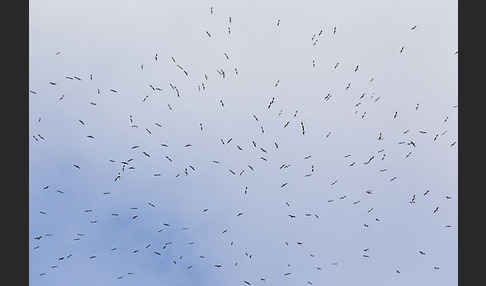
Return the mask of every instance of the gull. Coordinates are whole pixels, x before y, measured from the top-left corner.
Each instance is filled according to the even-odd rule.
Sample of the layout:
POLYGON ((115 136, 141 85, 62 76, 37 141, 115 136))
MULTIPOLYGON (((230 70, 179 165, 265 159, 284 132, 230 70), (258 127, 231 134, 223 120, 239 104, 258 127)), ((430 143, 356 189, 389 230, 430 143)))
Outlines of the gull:
POLYGON ((364 164, 366 165, 370 163, 374 158, 374 156, 371 156, 368 161, 363 163, 364 164))

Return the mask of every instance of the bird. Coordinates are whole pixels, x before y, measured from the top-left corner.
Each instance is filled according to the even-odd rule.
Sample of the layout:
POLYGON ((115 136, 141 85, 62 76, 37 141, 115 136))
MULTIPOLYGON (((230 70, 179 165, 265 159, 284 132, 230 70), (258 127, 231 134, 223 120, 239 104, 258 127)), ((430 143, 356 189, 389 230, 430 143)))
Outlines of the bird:
POLYGON ((371 156, 367 162, 364 162, 365 165, 369 164, 374 158, 374 156, 371 156))

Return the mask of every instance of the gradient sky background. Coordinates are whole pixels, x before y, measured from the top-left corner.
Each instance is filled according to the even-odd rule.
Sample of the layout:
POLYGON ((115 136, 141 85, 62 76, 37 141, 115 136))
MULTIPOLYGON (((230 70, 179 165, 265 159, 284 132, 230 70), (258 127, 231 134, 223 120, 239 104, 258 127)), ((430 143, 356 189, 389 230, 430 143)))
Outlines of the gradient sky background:
POLYGON ((457 285, 457 144, 451 147, 457 136, 457 1, 152 1, 88 1, 30 0, 30 89, 38 94, 30 93, 30 215, 30 283, 36 285, 243 285, 243 279, 254 285, 342 285, 457 285), (120 162, 132 158, 135 169, 122 172, 120 162), (171 61, 171 56, 189 72, 189 78, 171 61), (310 38, 325 29, 314 47, 310 38), (175 84, 182 94, 178 98, 168 84, 175 84), (197 86, 204 81, 207 89, 199 93, 197 86), (154 94, 149 84, 164 89, 154 94), (221 144, 220 139, 234 138, 229 144, 221 144), (79 76, 82 80, 68 80, 64 76, 79 76), (415 148, 399 141, 415 141, 415 148), (305 136, 301 132, 300 121, 305 122, 305 136), (46 139, 38 142, 31 137, 40 135, 46 139), (139 127, 130 127, 129 115, 139 127), (276 100, 270 109, 266 108, 273 96, 276 100), (375 159, 368 165, 362 164, 374 155, 375 159), (225 80, 216 72, 225 69, 225 80), (323 99, 329 93, 333 95, 328 102, 323 99), (415 205, 408 203, 416 193, 415 205), (122 179, 113 182, 119 171, 122 179), (162 250, 165 241, 173 243, 162 250), (291 167, 278 169, 285 162, 291 167), (369 258, 362 257, 367 247, 369 258))

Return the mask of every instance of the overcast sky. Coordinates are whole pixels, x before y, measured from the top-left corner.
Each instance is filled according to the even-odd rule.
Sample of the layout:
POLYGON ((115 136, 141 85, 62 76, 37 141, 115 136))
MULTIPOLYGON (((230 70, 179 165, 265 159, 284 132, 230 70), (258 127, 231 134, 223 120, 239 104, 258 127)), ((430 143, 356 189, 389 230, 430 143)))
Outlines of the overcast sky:
POLYGON ((246 285, 322 285, 457 285, 457 147, 457 33, 457 1, 349 1, 127 1, 123 0, 87 1, 30 0, 29 58, 30 138, 29 274, 31 285, 246 285), (133 159, 123 170, 121 162, 133 159))

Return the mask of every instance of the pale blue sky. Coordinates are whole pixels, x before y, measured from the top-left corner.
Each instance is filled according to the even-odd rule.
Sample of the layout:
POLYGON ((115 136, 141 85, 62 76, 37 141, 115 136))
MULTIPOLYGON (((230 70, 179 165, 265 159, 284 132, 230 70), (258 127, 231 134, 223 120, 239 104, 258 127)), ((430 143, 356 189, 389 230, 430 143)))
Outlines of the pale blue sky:
POLYGON ((30 132, 30 250, 29 273, 31 285, 243 285, 244 279, 254 285, 340 285, 457 285, 457 145, 449 146, 457 140, 457 67, 457 1, 264 1, 89 1, 30 0, 30 91, 30 132), (122 172, 120 162, 132 158, 135 169, 122 172), (171 60, 172 55, 189 74, 189 79, 171 60), (323 33, 314 47, 312 37, 323 28, 323 33), (182 95, 178 98, 168 83, 176 85, 182 95), (416 147, 398 142, 414 140, 416 147), (221 68, 226 72, 224 80, 217 72, 221 68), (200 83, 205 82, 205 91, 198 92, 200 83), (163 90, 154 94, 150 84, 163 90), (130 114, 138 128, 130 127, 130 114), (368 165, 362 164, 374 155, 375 159, 368 165), (300 121, 305 125, 305 136, 301 131, 300 121), (330 92, 332 96, 328 102, 323 98, 330 92), (415 205, 408 203, 416 193, 415 205), (233 140, 223 145, 219 139, 233 140), (121 180, 113 182, 119 171, 121 180), (284 162, 291 167, 279 169, 284 162), (276 102, 267 108, 273 96, 276 102), (69 80, 65 76, 82 78, 69 80))

